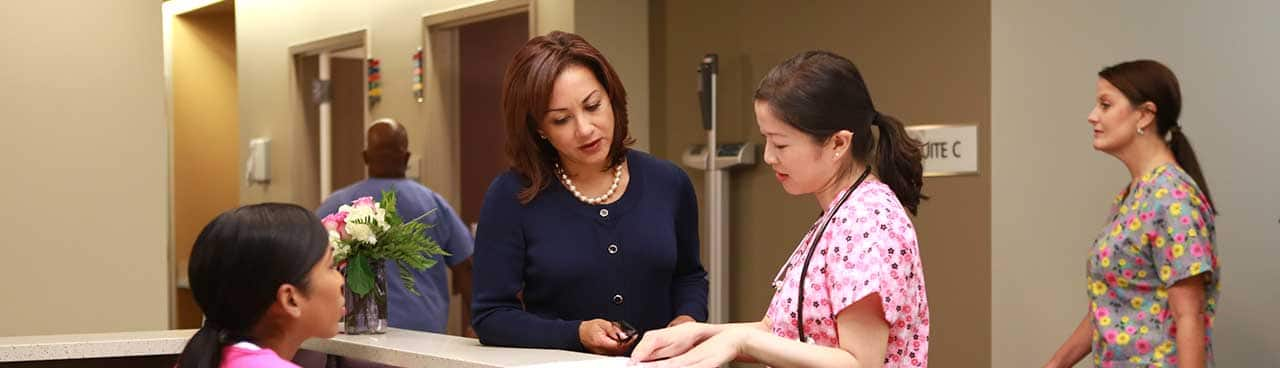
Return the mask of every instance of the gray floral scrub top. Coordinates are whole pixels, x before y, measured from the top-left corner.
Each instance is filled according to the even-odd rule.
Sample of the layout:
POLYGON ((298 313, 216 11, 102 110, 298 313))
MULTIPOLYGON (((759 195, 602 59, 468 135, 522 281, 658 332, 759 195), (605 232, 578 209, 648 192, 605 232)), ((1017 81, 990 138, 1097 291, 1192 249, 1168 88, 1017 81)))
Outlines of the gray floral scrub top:
POLYGON ((1219 267, 1214 237, 1213 211, 1192 178, 1175 164, 1165 164, 1143 176, 1130 196, 1123 193, 1116 197, 1109 223, 1091 249, 1087 264, 1088 293, 1094 330, 1092 340, 1095 365, 1103 367, 1174 367, 1178 365, 1174 321, 1170 312, 1167 289, 1181 280, 1207 272, 1205 315, 1206 354, 1212 366, 1212 329, 1219 292, 1219 267))

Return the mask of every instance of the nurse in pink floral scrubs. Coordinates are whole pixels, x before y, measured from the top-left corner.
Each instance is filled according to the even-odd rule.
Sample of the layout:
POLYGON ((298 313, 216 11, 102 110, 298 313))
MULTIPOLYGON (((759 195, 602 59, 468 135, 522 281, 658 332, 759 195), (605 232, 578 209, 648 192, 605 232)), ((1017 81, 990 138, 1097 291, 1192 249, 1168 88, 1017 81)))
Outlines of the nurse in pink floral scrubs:
POLYGON ((759 362, 775 367, 926 367, 928 362, 929 311, 915 229, 908 214, 914 214, 922 197, 921 143, 907 136, 902 122, 876 112, 862 77, 852 62, 830 52, 810 51, 799 54, 770 70, 754 94, 757 124, 766 141, 764 157, 789 195, 814 195, 822 213, 778 273, 774 285, 776 291, 763 321, 717 325, 689 323, 646 333, 632 355, 632 361, 662 367, 717 367, 729 361, 759 362))
POLYGON ((1088 311, 1074 333, 1051 359, 1047 367, 1071 367, 1092 351, 1095 367, 1204 367, 1213 365, 1212 330, 1219 290, 1219 267, 1215 242, 1214 215, 1205 181, 1193 152, 1177 121, 1181 105, 1178 81, 1169 69, 1155 61, 1137 60, 1102 69, 1097 85, 1097 104, 1088 119, 1093 129, 1093 147, 1119 158, 1131 172, 1132 182, 1117 196, 1105 228, 1090 248, 1087 266, 1088 311))

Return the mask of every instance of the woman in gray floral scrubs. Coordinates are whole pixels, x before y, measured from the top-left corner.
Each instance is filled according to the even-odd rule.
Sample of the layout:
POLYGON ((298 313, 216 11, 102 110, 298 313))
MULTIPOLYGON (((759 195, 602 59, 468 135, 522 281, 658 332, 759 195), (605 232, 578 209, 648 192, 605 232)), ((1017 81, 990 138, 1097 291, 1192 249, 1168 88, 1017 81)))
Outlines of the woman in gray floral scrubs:
POLYGON ((1120 63, 1102 70, 1097 85, 1097 104, 1087 119, 1092 127, 1094 149, 1113 155, 1126 165, 1133 180, 1116 198, 1106 226, 1090 248, 1087 264, 1087 294, 1090 300, 1088 312, 1073 334, 1052 357, 1047 367, 1070 367, 1092 351, 1095 367, 1204 367, 1213 365, 1211 334, 1219 291, 1219 268, 1214 232, 1214 211, 1197 160, 1178 122, 1181 103, 1177 79, 1169 69, 1156 61, 1142 60, 1120 63))

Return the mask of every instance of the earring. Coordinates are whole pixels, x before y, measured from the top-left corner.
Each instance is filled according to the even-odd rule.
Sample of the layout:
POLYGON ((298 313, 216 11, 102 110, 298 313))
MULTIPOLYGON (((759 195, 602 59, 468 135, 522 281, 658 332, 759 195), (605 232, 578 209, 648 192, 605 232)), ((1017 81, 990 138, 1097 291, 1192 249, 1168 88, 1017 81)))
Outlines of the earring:
POLYGON ((1144 135, 1144 130, 1140 127, 1138 127, 1137 132, 1138 135, 1144 135))
POLYGON ((544 135, 539 135, 542 140, 547 140, 547 137, 544 135))

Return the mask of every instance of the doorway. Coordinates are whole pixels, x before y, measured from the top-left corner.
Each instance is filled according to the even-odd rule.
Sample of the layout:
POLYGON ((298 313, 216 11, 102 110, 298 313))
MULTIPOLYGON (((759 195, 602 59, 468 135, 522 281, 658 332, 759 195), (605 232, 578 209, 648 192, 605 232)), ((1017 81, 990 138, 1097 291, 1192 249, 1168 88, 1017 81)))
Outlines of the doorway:
POLYGON ((362 156, 365 128, 369 120, 369 108, 367 95, 368 55, 366 32, 362 30, 315 41, 293 47, 295 79, 305 127, 302 148, 308 158, 295 163, 305 166, 302 171, 316 173, 314 179, 305 181, 298 205, 308 208, 317 208, 323 199, 335 191, 364 179, 366 175, 362 156))
MULTIPOLYGON (((425 112, 429 121, 441 121, 443 125, 428 129, 428 134, 411 138, 426 141, 428 148, 425 172, 441 173, 448 176, 448 180, 434 180, 440 187, 431 188, 444 194, 461 218, 474 232, 484 195, 491 181, 509 167, 504 154, 505 134, 501 112, 501 87, 506 68, 515 52, 529 39, 533 31, 531 2, 527 0, 498 0, 424 16, 423 20, 425 31, 424 62, 427 76, 425 112)), ((458 295, 451 298, 448 334, 463 334, 466 327, 458 321, 469 321, 469 307, 462 304, 458 295)))
POLYGON ((202 227, 219 214, 239 204, 238 146, 239 136, 234 0, 207 2, 180 9, 178 4, 163 6, 171 44, 166 57, 170 65, 171 131, 171 201, 170 222, 172 227, 174 291, 171 326, 181 329, 198 328, 202 322, 202 312, 196 304, 187 279, 187 265, 192 246, 202 227))

